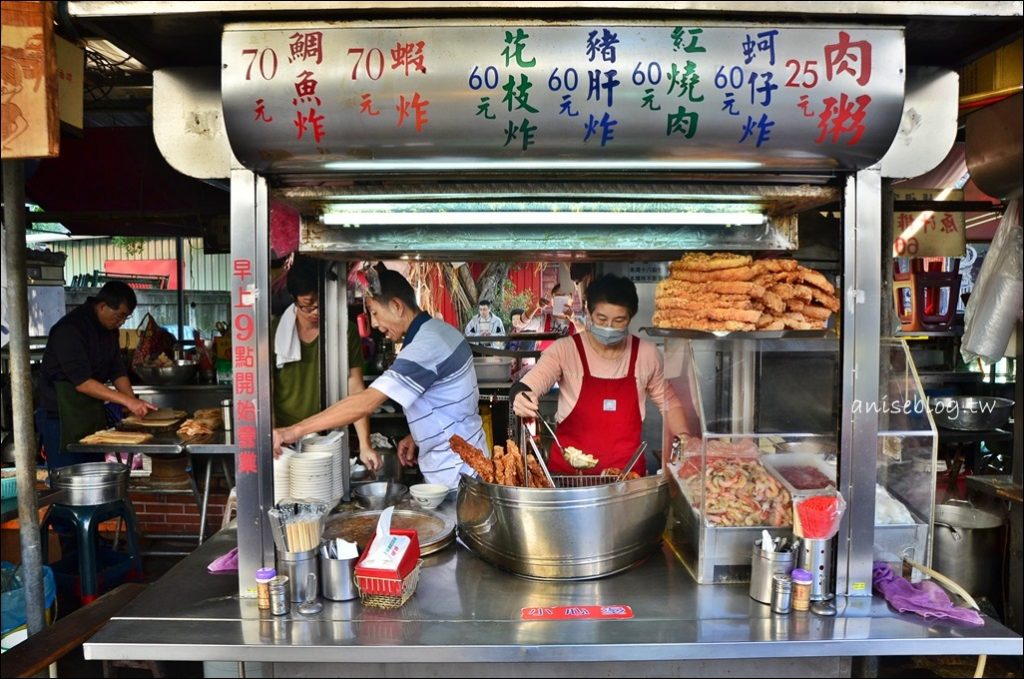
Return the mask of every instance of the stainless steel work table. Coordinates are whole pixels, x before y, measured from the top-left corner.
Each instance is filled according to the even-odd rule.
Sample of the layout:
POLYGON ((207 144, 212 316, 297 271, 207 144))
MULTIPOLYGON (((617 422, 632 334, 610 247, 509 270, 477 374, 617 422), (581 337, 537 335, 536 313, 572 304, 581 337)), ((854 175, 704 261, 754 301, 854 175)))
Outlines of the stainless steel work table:
POLYGON ((490 566, 458 543, 425 559, 417 591, 405 607, 393 611, 365 608, 358 602, 325 602, 321 614, 307 618, 295 611, 279 618, 258 610, 254 599, 239 599, 235 574, 209 575, 205 566, 235 545, 233 526, 217 534, 150 587, 85 644, 85 658, 274 662, 273 676, 341 676, 332 663, 364 663, 355 674, 396 676, 516 673, 512 663, 539 663, 528 668, 536 672, 557 669, 561 675, 619 674, 618 663, 629 663, 631 677, 678 673, 697 664, 707 673, 757 668, 762 676, 780 676, 778 672, 798 665, 798 675, 840 676, 849 672, 849 655, 1022 654, 1022 639, 989 618, 982 628, 931 624, 916 616, 894 614, 880 598, 841 601, 839 617, 826 618, 803 612, 777 617, 749 597, 746 585, 697 585, 666 547, 626 573, 594 581, 548 582, 521 579, 490 566), (635 617, 631 620, 522 622, 521 608, 618 603, 632 607, 635 617), (607 663, 603 671, 591 663, 607 663))
MULTIPOLYGON (((154 456, 173 456, 185 453, 189 455, 212 456, 234 455, 235 451, 232 430, 217 430, 214 434, 182 440, 175 431, 155 432, 151 440, 142 444, 106 444, 86 445, 78 443, 67 445, 68 451, 74 453, 109 453, 128 454, 129 465, 134 454, 144 454, 154 456)), ((194 476, 190 471, 191 490, 195 497, 200 514, 200 521, 197 538, 200 545, 204 540, 209 501, 210 487, 214 457, 208 457, 206 466, 203 487, 201 494, 194 476)), ((231 475, 228 463, 224 457, 219 457, 223 472, 230 483, 231 475)))

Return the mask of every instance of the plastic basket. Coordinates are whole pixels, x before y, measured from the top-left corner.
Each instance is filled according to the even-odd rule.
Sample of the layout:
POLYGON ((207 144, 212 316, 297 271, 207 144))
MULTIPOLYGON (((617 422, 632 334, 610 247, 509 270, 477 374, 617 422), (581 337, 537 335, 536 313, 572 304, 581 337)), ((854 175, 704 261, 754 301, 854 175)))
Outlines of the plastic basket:
POLYGON ((411 572, 403 578, 382 578, 371 576, 357 576, 356 580, 362 604, 369 607, 385 609, 396 609, 401 607, 412 597, 415 592, 418 582, 422 560, 419 560, 411 572), (379 592, 393 592, 394 594, 384 594, 379 592))
MULTIPOLYGON (((0 563, 3 573, 3 589, 0 600, 0 635, 5 635, 27 624, 27 609, 24 586, 19 567, 9 562, 5 561, 0 563)), ((42 566, 43 576, 44 606, 49 612, 56 600, 57 588, 54 573, 49 566, 42 566)))
POLYGON ((2 491, 2 499, 7 499, 16 497, 17 493, 17 480, 15 476, 11 476, 9 477, 3 477, 0 483, 0 491, 2 491))

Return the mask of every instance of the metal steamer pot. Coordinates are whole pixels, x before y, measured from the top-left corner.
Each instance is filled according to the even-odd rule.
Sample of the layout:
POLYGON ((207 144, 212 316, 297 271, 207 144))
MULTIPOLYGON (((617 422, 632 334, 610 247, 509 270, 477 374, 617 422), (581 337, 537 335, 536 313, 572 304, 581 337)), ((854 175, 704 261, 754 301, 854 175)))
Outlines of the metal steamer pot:
POLYGON ((71 506, 84 506, 99 505, 127 498, 129 471, 126 465, 115 463, 97 462, 73 465, 57 469, 52 476, 52 489, 62 491, 61 496, 54 502, 71 506))
MULTIPOLYGON (((558 580, 579 580, 603 577, 626 569, 645 558, 658 547, 665 527, 668 503, 668 484, 663 474, 639 479, 619 482, 598 477, 580 477, 599 485, 550 489, 513 487, 487 483, 468 476, 461 477, 457 503, 458 533, 463 542, 481 557, 500 567, 525 577, 558 580)), ((555 477, 556 484, 569 479, 576 477, 555 477)))
POLYGON ((937 505, 935 509, 933 567, 939 572, 949 577, 973 595, 985 595, 992 599, 1001 598, 1001 571, 1003 540, 1002 527, 1004 522, 1002 516, 959 502, 937 505))

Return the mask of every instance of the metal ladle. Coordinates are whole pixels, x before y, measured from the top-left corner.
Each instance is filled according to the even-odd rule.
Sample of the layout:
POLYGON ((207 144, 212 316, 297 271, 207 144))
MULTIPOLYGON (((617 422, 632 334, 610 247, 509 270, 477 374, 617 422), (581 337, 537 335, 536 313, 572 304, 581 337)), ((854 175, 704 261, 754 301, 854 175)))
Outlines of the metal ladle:
POLYGON ((541 422, 545 427, 552 437, 555 443, 558 447, 562 453, 563 459, 565 456, 565 449, 560 442, 555 432, 546 421, 546 420, 540 417, 536 417, 535 419, 541 422))

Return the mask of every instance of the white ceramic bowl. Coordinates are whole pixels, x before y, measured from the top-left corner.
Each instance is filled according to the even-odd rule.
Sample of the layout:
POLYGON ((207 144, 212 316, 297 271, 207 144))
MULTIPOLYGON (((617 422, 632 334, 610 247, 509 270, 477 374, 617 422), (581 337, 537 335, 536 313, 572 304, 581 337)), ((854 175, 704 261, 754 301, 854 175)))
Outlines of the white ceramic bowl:
POLYGON ((449 489, 445 486, 440 484, 417 484, 410 487, 410 492, 419 505, 426 509, 433 509, 439 506, 444 500, 447 495, 449 489))

